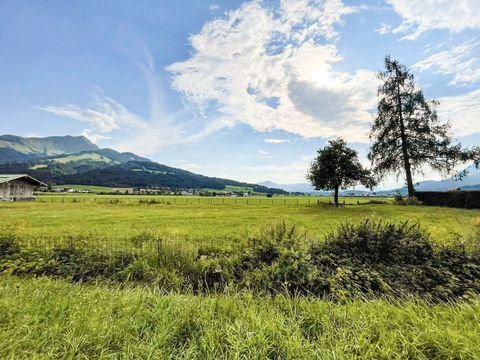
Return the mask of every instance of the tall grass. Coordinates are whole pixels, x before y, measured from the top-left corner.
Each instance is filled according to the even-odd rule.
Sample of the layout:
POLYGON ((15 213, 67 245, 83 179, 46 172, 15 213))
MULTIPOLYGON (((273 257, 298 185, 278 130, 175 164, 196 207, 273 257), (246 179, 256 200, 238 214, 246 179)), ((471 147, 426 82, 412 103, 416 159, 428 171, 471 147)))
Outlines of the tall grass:
POLYGON ((88 282, 99 280, 145 284, 165 290, 194 291, 201 293, 220 292, 226 289, 249 290, 262 294, 269 293, 307 294, 311 296, 345 301, 354 298, 372 298, 385 297, 404 298, 412 295, 433 301, 447 301, 464 299, 480 293, 480 252, 474 251, 468 252, 464 246, 437 246, 417 224, 373 222, 366 220, 358 224, 345 224, 322 241, 308 238, 308 234, 284 223, 279 223, 264 227, 235 248, 197 247, 187 241, 172 243, 158 232, 142 232, 132 238, 133 252, 126 248, 122 252, 100 253, 84 246, 76 239, 42 253, 22 246, 15 233, 10 237, 5 233, 0 236, 0 272, 23 276, 49 276, 68 279, 74 282, 88 282))
POLYGON ((246 293, 234 295, 201 296, 183 295, 161 295, 151 290, 139 288, 117 288, 98 286, 77 286, 43 278, 26 280, 1 275, 0 280, 0 358, 25 359, 48 359, 57 358, 92 359, 146 358, 159 359, 179 358, 190 359, 456 359, 477 359, 480 353, 478 337, 480 330, 480 300, 452 305, 431 305, 418 301, 389 302, 381 300, 368 302, 356 301, 338 305, 330 302, 283 296, 259 297, 246 293))

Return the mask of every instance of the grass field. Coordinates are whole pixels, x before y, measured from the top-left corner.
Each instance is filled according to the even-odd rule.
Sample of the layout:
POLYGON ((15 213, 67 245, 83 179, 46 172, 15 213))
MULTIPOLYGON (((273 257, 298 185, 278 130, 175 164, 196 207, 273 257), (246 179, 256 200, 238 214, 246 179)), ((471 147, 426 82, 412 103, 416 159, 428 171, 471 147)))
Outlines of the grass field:
MULTIPOLYGON (((126 285, 121 287, 100 281, 77 285, 45 278, 21 278, 0 273, 0 358, 23 359, 67 358, 72 359, 124 359, 128 358, 175 359, 179 358, 196 359, 480 359, 480 299, 473 294, 468 301, 433 305, 413 298, 407 301, 379 300, 352 300, 345 303, 337 303, 312 297, 262 296, 245 291, 198 295, 191 293, 160 292, 153 287, 126 285)), ((420 222, 438 244, 451 244, 462 240, 471 245, 477 240, 480 211, 432 207, 395 205, 388 199, 374 199, 386 202, 381 204, 368 203, 373 199, 345 198, 345 207, 338 209, 328 206, 329 198, 226 198, 138 196, 41 196, 33 203, 0 203, 0 228, 17 231, 20 235, 35 238, 92 234, 91 240, 102 237, 119 243, 147 229, 179 235, 183 242, 208 242, 218 245, 238 242, 263 225, 284 221, 320 238, 344 221, 357 222, 364 219, 420 222)))
POLYGON ((64 185, 60 185, 53 187, 56 188, 69 189, 73 189, 79 191, 101 192, 115 192, 117 191, 123 193, 128 190, 129 191, 133 190, 131 189, 133 188, 117 188, 101 186, 87 185, 66 184, 64 185))
POLYGON ((283 221, 307 231, 311 236, 320 238, 344 221, 357 222, 363 219, 381 219, 399 222, 407 221, 418 222, 440 243, 450 244, 460 238, 468 243, 474 235, 475 225, 480 220, 480 211, 434 207, 413 206, 400 206, 391 204, 391 200, 383 199, 388 204, 367 204, 373 199, 363 198, 345 198, 346 207, 338 209, 328 206, 329 197, 309 198, 280 197, 271 199, 265 197, 235 198, 115 196, 102 196, 84 195, 79 197, 67 196, 51 196, 39 197, 36 202, 26 203, 0 203, 0 227, 5 228, 14 226, 25 235, 40 238, 55 235, 75 235, 89 233, 114 240, 127 238, 147 229, 190 238, 199 241, 219 242, 240 239, 253 232, 263 225, 283 221), (357 206, 357 201, 363 204, 357 206))
POLYGON ((363 302, 359 301, 341 304, 303 298, 294 299, 281 296, 265 298, 247 294, 207 296, 179 295, 162 295, 147 289, 122 289, 97 286, 77 286, 45 279, 22 280, 5 276, 0 278, 0 357, 6 359, 50 359, 55 358, 78 359, 171 359, 175 358, 190 359, 478 359, 480 352, 478 337, 480 330, 480 303, 476 301, 454 305, 431 305, 416 301, 409 301, 398 303, 382 301, 363 302))

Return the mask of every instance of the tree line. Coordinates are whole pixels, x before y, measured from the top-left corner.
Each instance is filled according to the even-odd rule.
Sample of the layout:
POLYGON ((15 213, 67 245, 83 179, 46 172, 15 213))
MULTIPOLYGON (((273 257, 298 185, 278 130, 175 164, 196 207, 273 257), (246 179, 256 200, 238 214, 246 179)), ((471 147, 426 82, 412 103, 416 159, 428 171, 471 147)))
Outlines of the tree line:
POLYGON ((466 170, 456 172, 457 166, 473 160, 478 169, 480 165, 480 147, 465 148, 459 143, 452 139, 450 122, 443 122, 438 118, 437 109, 439 101, 426 99, 422 90, 416 86, 414 76, 408 68, 389 56, 385 56, 385 70, 377 72, 377 76, 382 82, 378 90, 379 99, 376 116, 372 125, 369 137, 372 142, 368 156, 371 166, 370 170, 361 165, 356 151, 348 147, 346 142, 341 138, 330 140, 328 145, 318 151, 317 157, 313 160, 307 174, 307 178, 317 190, 330 190, 334 192, 334 203, 337 207, 339 189, 345 189, 359 183, 371 189, 390 173, 404 177, 409 200, 413 200, 415 191, 413 178, 415 174, 421 173, 425 166, 445 175, 454 173, 458 180, 467 175, 466 170))

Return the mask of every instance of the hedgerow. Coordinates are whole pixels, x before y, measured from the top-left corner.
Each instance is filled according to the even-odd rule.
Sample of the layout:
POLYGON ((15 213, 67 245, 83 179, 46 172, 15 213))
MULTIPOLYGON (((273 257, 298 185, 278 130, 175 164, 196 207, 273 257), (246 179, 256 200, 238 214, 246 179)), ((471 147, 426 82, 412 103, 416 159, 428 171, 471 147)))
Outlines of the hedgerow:
MULTIPOLYGON (((46 254, 23 249, 17 238, 4 235, 0 238, 0 272, 21 276, 45 276, 68 279, 73 282, 86 282, 96 280, 120 283, 145 284, 167 291, 217 292, 232 289, 239 291, 246 289, 263 294, 289 293, 342 301, 354 298, 376 298, 380 297, 407 298, 413 296, 434 301, 449 301, 463 299, 480 292, 480 252, 476 249, 467 250, 461 246, 436 246, 418 224, 373 222, 366 220, 358 224, 344 224, 320 241, 311 238, 305 233, 282 223, 262 228, 237 251, 228 251, 224 249, 176 247, 165 243, 158 247, 155 254, 124 253, 106 254, 87 252, 70 241, 67 246, 58 247, 46 254)), ((131 239, 138 247, 147 242, 161 241, 152 234, 146 233, 131 239)))

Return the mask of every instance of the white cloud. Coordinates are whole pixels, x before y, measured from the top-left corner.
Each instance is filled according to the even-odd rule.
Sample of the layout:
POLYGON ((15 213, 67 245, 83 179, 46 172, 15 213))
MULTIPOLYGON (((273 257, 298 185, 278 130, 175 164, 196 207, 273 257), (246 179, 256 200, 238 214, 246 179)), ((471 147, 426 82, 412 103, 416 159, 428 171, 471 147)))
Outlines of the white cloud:
POLYGON ((98 93, 93 96, 94 100, 89 108, 81 108, 75 105, 70 104, 61 106, 39 106, 38 109, 49 112, 56 115, 87 123, 95 131, 102 133, 107 133, 125 126, 129 127, 142 128, 147 127, 147 123, 138 116, 132 113, 124 106, 120 104, 113 99, 104 95, 103 93, 98 93))
POLYGON ((289 143, 291 141, 287 139, 277 139, 269 138, 264 140, 266 143, 275 144, 289 143))
POLYGON ((58 116, 79 121, 87 124, 88 128, 84 129, 82 134, 93 142, 110 138, 114 138, 116 142, 113 146, 120 151, 128 151, 143 155, 151 155, 169 146, 193 142, 221 129, 231 125, 228 121, 221 119, 206 121, 195 116, 188 108, 174 114, 166 113, 164 104, 162 91, 160 87, 151 56, 146 52, 146 63, 141 64, 147 83, 149 91, 149 117, 143 117, 136 114, 114 99, 105 95, 101 89, 97 88, 93 96, 93 100, 89 107, 83 108, 72 104, 57 106, 37 106, 36 108, 58 116), (105 136, 116 132, 122 132, 117 136, 105 136), (129 138, 124 139, 127 133, 129 138))
POLYGON ((376 102, 377 79, 372 71, 360 70, 353 73, 336 72, 332 66, 342 60, 333 42, 337 37, 335 26, 345 14, 352 13, 354 9, 344 6, 340 0, 282 0, 278 9, 269 8, 261 1, 252 1, 229 13, 223 18, 213 20, 205 24, 200 33, 191 36, 190 42, 193 49, 191 57, 185 61, 172 64, 167 69, 173 73, 172 86, 203 111, 216 113, 219 119, 227 119, 236 123, 244 123, 259 131, 278 129, 306 137, 331 136, 341 135, 351 140, 366 140, 372 111, 376 102))
POLYGON ((375 32, 380 33, 378 34, 383 35, 391 32, 392 30, 392 26, 389 25, 384 23, 381 23, 380 27, 375 30, 375 32))
POLYGON ((92 130, 86 129, 80 134, 83 136, 93 143, 98 143, 98 141, 103 140, 109 139, 112 137, 102 135, 97 133, 98 134, 90 132, 92 130))
POLYGON ((265 181, 265 176, 271 181, 282 184, 303 183, 307 182, 306 177, 307 170, 313 157, 314 156, 302 156, 301 159, 288 163, 282 163, 267 165, 246 166, 242 167, 242 173, 237 176, 243 176, 243 179, 248 180, 254 183, 265 181))
POLYGON ((480 133, 479 119, 480 111, 480 89, 479 89, 460 95, 440 98, 439 116, 445 119, 449 119, 451 123, 453 133, 457 136, 464 136, 477 133, 480 133))
POLYGON ((429 70, 433 70, 439 73, 447 75, 453 75, 453 79, 448 83, 451 85, 460 85, 471 84, 480 81, 480 62, 479 57, 480 53, 479 42, 475 42, 471 40, 462 44, 451 47, 443 51, 438 52, 415 64, 413 67, 421 71, 429 70))
POLYGON ((405 33, 404 39, 411 40, 415 40, 423 33, 429 30, 436 29, 445 29, 454 33, 458 33, 467 29, 480 29, 480 1, 476 0, 387 0, 393 7, 394 10, 402 17, 403 21, 401 25, 393 30, 394 33, 405 33))

